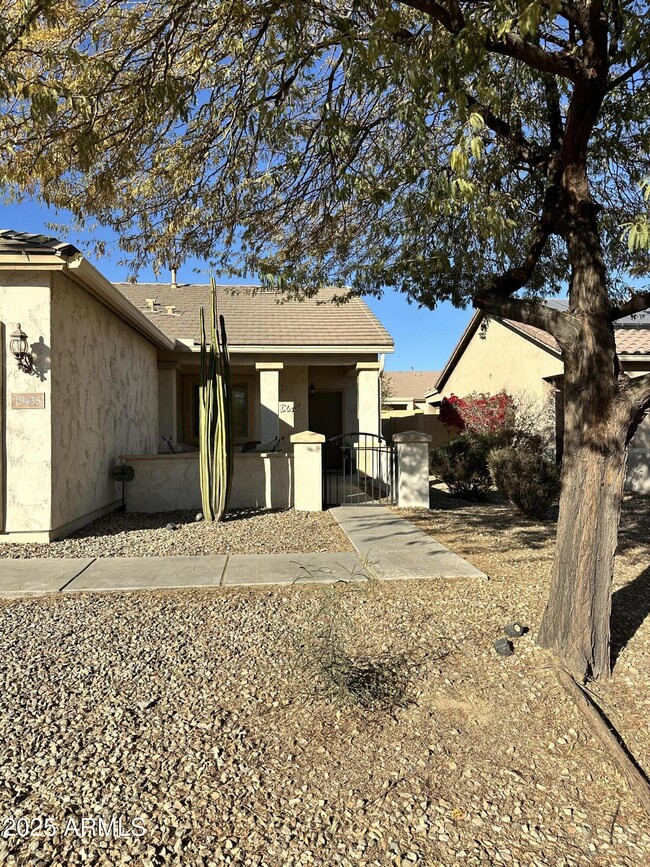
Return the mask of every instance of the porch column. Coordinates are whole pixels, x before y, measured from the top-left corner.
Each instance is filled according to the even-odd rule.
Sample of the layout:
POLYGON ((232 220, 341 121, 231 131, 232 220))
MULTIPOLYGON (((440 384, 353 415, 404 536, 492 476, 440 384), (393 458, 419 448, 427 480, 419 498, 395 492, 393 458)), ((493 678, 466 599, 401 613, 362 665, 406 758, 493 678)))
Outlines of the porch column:
POLYGON ((399 432, 393 436, 393 441, 396 445, 398 478, 397 483, 397 506, 404 508, 429 508, 429 468, 428 464, 429 446, 432 439, 431 434, 413 431, 399 432))
POLYGON ((291 435, 290 440, 294 448, 294 508, 299 511, 323 511, 322 475, 322 448, 325 441, 324 435, 309 431, 305 431, 291 435))
POLYGON ((177 377, 178 363, 171 361, 158 361, 158 393, 159 437, 171 438, 172 442, 176 445, 178 426, 178 398, 177 377))
POLYGON ((274 440, 279 436, 279 371, 283 369, 283 363, 256 363, 255 368, 259 372, 260 394, 260 439, 264 443, 274 440))
POLYGON ((356 364, 357 380, 357 408, 358 430, 365 433, 380 435, 381 430, 380 423, 380 364, 376 362, 361 362, 356 364))

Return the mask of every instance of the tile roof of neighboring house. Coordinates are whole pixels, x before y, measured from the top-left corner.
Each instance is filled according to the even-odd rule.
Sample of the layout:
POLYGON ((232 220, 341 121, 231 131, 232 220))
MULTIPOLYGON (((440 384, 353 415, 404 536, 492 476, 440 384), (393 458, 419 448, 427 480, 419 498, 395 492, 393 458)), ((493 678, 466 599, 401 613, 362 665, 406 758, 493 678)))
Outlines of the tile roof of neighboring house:
MULTIPOLYGON (((616 344, 618 354, 624 356, 650 356, 650 309, 633 316, 628 316, 614 323, 616 344)), ((437 389, 441 389, 455 367, 469 342, 474 335, 485 315, 482 311, 476 311, 453 351, 448 361, 435 384, 437 389)), ((511 320, 492 317, 533 340, 541 346, 559 357, 560 353, 558 344, 551 335, 539 328, 511 320)), ((550 299, 545 302, 550 306, 563 311, 568 310, 568 301, 559 299, 550 299)))
POLYGON ((8 229, 0 229, 0 253, 21 253, 27 255, 47 255, 58 254, 64 256, 73 256, 81 253, 74 245, 60 241, 50 236, 20 232, 8 229))
POLYGON ((390 393, 386 400, 408 399, 423 400, 425 394, 433 389, 441 371, 386 371, 385 376, 389 386, 390 393))
MULTIPOLYGON (((363 301, 356 297, 344 304, 323 303, 342 293, 341 289, 322 289, 316 297, 302 301, 284 300, 280 293, 263 291, 252 292, 255 287, 232 287, 218 286, 217 291, 218 310, 225 317, 229 346, 338 347, 342 346, 375 347, 375 351, 393 352, 393 339, 363 301)), ((152 283, 116 283, 116 287, 163 332, 170 337, 181 340, 198 341, 200 328, 199 312, 202 305, 209 317, 210 302, 210 285, 180 284, 174 289, 170 284, 152 283), (149 310, 145 301, 154 297, 157 303, 154 311, 149 310), (176 307, 171 315, 164 309, 169 306, 176 307)))

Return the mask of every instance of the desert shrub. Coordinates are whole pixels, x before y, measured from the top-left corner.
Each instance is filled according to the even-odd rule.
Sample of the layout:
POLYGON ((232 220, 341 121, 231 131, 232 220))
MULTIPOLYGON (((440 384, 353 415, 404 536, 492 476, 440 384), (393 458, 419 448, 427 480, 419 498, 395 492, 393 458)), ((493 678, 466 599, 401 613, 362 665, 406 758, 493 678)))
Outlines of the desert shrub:
POLYGON ((550 402, 541 402, 533 396, 525 393, 513 395, 503 390, 495 394, 474 392, 462 398, 452 394, 442 399, 439 417, 441 422, 451 433, 490 434, 499 438, 499 445, 513 447, 524 446, 533 449, 548 452, 554 441, 555 426, 554 411, 550 402))
POLYGON ((491 433, 476 434, 472 433, 464 433, 449 442, 430 451, 430 471, 445 483, 452 494, 472 499, 483 499, 492 485, 492 481, 488 461, 490 450, 504 444, 499 434, 491 433))
POLYGON ((558 467, 539 450, 526 447, 492 449, 489 455, 488 460, 494 482, 499 490, 526 516, 539 519, 545 517, 549 508, 560 494, 560 475, 558 467))

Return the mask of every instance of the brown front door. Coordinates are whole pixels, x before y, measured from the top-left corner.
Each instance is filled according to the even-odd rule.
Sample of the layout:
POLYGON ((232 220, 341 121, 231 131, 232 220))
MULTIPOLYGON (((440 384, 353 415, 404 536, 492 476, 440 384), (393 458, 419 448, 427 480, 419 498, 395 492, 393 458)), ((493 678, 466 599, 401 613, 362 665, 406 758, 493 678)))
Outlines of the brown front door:
POLYGON ((343 396, 342 391, 324 391, 315 393, 309 397, 309 429, 314 432, 322 434, 328 439, 343 434, 343 396))

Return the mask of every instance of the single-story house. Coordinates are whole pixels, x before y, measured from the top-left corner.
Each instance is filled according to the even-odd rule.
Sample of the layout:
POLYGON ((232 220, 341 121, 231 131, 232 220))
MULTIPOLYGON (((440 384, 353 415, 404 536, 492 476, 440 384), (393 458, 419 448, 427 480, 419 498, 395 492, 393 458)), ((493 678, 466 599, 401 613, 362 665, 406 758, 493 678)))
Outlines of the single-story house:
MULTIPOLYGON (((210 287, 196 284, 112 284, 73 246, 44 236, 1 230, 0 235, 0 340, 3 362, 0 435, 0 540, 43 541, 61 537, 121 504, 122 487, 111 475, 120 460, 136 467, 136 481, 126 483, 128 509, 155 511, 199 506, 198 467, 199 309, 210 310, 210 287)), ((292 502, 292 434, 309 430, 329 438, 352 431, 380 433, 380 377, 384 353, 394 352, 392 337, 360 298, 341 305, 330 303, 337 290, 323 290, 314 298, 299 302, 258 287, 218 287, 218 308, 226 320, 234 394, 235 473, 232 506, 290 506, 292 502)))
MULTIPOLYGON (((557 457, 561 457, 563 434, 563 363, 559 347, 550 334, 532 326, 501 318, 489 316, 478 310, 466 328, 433 388, 426 397, 434 403, 454 394, 462 398, 474 392, 494 394, 504 389, 514 396, 521 396, 549 410, 554 424, 557 457)), ((650 310, 635 316, 622 319, 615 323, 616 345, 622 369, 632 377, 650 372, 650 310)), ((628 455, 627 489, 650 494, 650 417, 646 416, 630 444, 628 455)), ((568 301, 550 299, 547 303, 561 310, 568 310, 568 301)))
POLYGON ((434 446, 448 440, 449 434, 439 421, 439 405, 435 385, 440 375, 440 371, 385 371, 382 375, 382 434, 389 441, 395 433, 406 431, 418 431, 430 434, 434 446))

